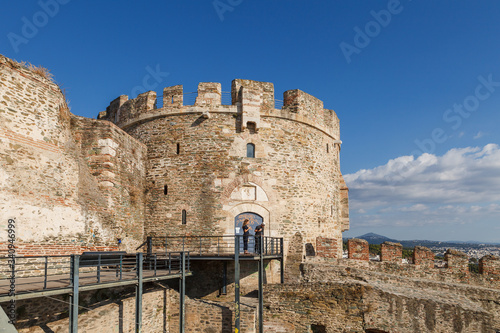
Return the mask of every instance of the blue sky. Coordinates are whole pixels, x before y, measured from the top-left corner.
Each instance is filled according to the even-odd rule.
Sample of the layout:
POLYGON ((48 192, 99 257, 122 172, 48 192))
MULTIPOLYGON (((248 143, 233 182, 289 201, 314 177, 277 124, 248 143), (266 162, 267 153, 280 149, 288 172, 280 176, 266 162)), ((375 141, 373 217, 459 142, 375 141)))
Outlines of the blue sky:
POLYGON ((282 99, 282 91, 299 88, 323 100, 326 107, 336 110, 341 122, 341 167, 350 188, 351 229, 345 236, 355 236, 370 231, 401 239, 472 240, 500 242, 500 135, 498 129, 500 122, 500 1, 351 1, 255 0, 120 1, 42 0, 5 2, 0 17, 0 52, 8 57, 47 67, 66 91, 73 114, 94 117, 120 94, 131 95, 148 86, 159 92, 166 86, 183 84, 185 91, 195 91, 199 81, 221 82, 224 91, 229 91, 232 78, 240 78, 274 82, 277 99, 282 99))

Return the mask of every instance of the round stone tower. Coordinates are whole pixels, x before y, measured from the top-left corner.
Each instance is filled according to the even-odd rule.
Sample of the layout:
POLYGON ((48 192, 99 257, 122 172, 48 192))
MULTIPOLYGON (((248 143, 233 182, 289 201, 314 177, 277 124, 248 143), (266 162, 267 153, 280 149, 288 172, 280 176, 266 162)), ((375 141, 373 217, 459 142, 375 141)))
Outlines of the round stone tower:
POLYGON ((163 107, 157 108, 156 92, 147 92, 130 101, 126 95, 115 99, 106 110, 99 115, 100 119, 110 120, 147 146, 147 176, 145 234, 150 235, 230 235, 239 231, 243 217, 248 217, 254 225, 262 221, 266 223, 265 236, 284 236, 286 253, 298 245, 306 256, 320 250, 328 252, 326 256, 339 257, 342 251, 342 231, 349 229, 347 191, 339 166, 340 139, 338 118, 333 110, 324 109, 322 101, 300 90, 292 90, 284 92, 283 107, 276 108, 273 83, 237 79, 232 82, 231 105, 223 105, 221 87, 220 83, 200 83, 194 105, 184 105, 183 86, 168 87, 163 90, 163 107), (301 245, 289 241, 295 236, 302 240, 301 245), (325 249, 325 239, 329 239, 328 249, 325 249))

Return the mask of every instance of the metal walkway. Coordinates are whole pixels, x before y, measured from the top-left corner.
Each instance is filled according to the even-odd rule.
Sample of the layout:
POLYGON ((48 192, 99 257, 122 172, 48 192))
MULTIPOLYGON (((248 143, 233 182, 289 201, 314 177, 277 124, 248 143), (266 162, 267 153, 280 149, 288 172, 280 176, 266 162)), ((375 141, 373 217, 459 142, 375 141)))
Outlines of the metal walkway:
MULTIPOLYGON (((180 279, 180 310, 183 315, 185 288, 185 278, 191 275, 189 259, 189 254, 185 252, 176 252, 156 254, 150 254, 145 259, 143 253, 129 254, 122 252, 91 252, 80 255, 58 256, 30 256, 20 257, 12 256, 0 259, 0 302, 9 302, 9 307, 18 300, 57 295, 70 294, 69 332, 74 333, 78 332, 78 300, 80 291, 85 291, 131 285, 136 285, 136 332, 141 332, 142 320, 142 305, 143 283, 147 282, 174 279, 180 279)), ((182 319, 180 324, 184 325, 182 319)))
POLYGON ((240 328, 240 261, 254 261, 258 263, 258 294, 259 304, 258 308, 259 328, 259 332, 263 333, 263 297, 264 271, 264 261, 269 260, 278 260, 280 263, 280 279, 282 284, 284 281, 284 255, 283 238, 279 237, 260 237, 252 235, 245 239, 240 235, 228 235, 224 236, 171 236, 155 237, 149 236, 146 240, 138 249, 145 246, 146 256, 150 258, 155 253, 173 251, 189 251, 190 261, 224 261, 223 278, 223 289, 225 290, 227 278, 227 262, 234 261, 235 280, 235 314, 234 323, 235 331, 238 332, 240 328), (245 254, 244 248, 245 244, 249 253, 245 254))
MULTIPOLYGON (((235 261, 235 327, 239 330, 239 261, 254 261, 259 263, 259 318, 263 318, 262 313, 262 291, 265 260, 280 260, 281 281, 283 284, 283 238, 249 236, 247 242, 248 254, 243 253, 244 241, 242 235, 231 235, 229 236, 177 236, 149 237, 137 250, 142 248, 146 253, 129 254, 122 252, 90 252, 79 255, 53 256, 32 256, 0 258, 0 303, 8 301, 10 306, 18 300, 66 294, 70 295, 69 333, 78 332, 78 306, 79 292, 93 290, 131 285, 136 285, 136 332, 141 332, 142 322, 142 305, 143 283, 172 279, 179 279, 180 308, 179 313, 179 330, 184 333, 185 277, 192 275, 189 262, 197 260, 214 260, 228 262, 235 261)), ((6 319, 0 313, 0 320, 6 319)), ((225 268, 224 279, 227 273, 225 268)))

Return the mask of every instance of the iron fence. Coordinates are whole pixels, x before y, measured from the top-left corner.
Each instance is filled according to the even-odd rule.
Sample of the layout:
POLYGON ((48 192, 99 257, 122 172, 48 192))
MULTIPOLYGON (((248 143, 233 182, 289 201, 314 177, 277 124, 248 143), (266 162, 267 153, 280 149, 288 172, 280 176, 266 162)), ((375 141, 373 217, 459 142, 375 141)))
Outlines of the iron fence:
MULTIPOLYGON (((105 283, 138 279, 138 266, 142 267, 144 277, 154 277, 182 273, 182 252, 175 252, 151 253, 146 256, 121 252, 114 253, 108 252, 103 253, 92 252, 79 255, 51 256, 21 256, 0 258, 0 296, 4 296, 13 292, 20 293, 65 288, 71 286, 73 261, 78 259, 78 272, 81 285, 85 285, 105 283)), ((189 252, 185 254, 186 272, 190 272, 189 252)))
MULTIPOLYGON (((198 92, 187 92, 183 94, 183 105, 186 106, 195 105, 198 94, 198 92)), ((232 92, 222 91, 221 94, 221 105, 232 105, 232 92)), ((164 107, 163 92, 158 92, 154 108, 159 109, 164 107)), ((283 100, 274 99, 274 107, 277 109, 281 109, 283 106, 283 100)))
MULTIPOLYGON (((171 252, 189 252, 191 256, 230 256, 235 254, 235 243, 236 237, 240 237, 239 244, 240 244, 239 253, 244 254, 244 242, 243 235, 226 235, 222 236, 163 236, 147 237, 147 240, 139 248, 145 246, 144 250, 148 253, 171 252)), ((283 238, 279 237, 261 237, 250 235, 248 238, 248 254, 259 254, 258 243, 261 238, 263 241, 263 255, 283 256, 283 238)))

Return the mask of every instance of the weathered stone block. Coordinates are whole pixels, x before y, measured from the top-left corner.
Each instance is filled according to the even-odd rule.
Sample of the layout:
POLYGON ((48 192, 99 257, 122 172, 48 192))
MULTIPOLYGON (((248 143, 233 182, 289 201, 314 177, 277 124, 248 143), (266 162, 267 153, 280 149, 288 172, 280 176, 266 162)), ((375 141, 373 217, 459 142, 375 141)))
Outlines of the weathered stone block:
POLYGON ((392 242, 387 242, 387 241, 381 244, 381 261, 385 262, 400 263, 402 262, 402 248, 403 248, 401 244, 392 242))
POLYGON ((348 242, 348 258, 350 259, 354 259, 368 261, 369 259, 369 244, 366 240, 360 239, 349 239, 348 242))
POLYGON ((434 254, 429 248, 421 246, 415 246, 413 254, 413 263, 418 266, 430 268, 434 268, 434 259, 435 255, 434 254))

